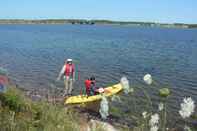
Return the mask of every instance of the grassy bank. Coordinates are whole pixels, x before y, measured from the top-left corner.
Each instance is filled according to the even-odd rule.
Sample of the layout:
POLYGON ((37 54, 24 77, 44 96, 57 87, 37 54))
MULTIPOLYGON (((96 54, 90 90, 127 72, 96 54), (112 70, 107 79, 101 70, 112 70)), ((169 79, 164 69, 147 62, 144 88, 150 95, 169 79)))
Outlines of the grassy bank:
POLYGON ((1 131, 75 131, 79 129, 77 117, 78 115, 77 113, 67 109, 62 105, 60 104, 53 105, 49 103, 43 101, 41 102, 34 102, 24 96, 22 92, 15 88, 9 88, 7 92, 5 94, 1 94, 0 97, 1 106, 0 107, 0 127, 1 131))
MULTIPOLYGON (((44 100, 40 101, 32 101, 30 98, 26 97, 22 91, 14 87, 9 87, 6 93, 0 93, 0 131, 89 131, 113 131, 117 130, 110 130, 110 128, 114 128, 113 126, 109 125, 106 123, 99 120, 88 119, 88 115, 87 117, 86 114, 80 114, 79 111, 72 107, 66 106, 61 103, 50 103, 44 100)), ((119 131, 126 130, 130 130, 127 128, 119 127, 118 129, 119 131)))
MULTIPOLYGON (((86 131, 90 128, 90 131, 149 131, 147 130, 155 131, 159 130, 165 131, 169 130, 170 131, 180 131, 184 129, 177 127, 172 127, 167 129, 167 121, 165 117, 166 113, 165 108, 165 103, 163 106, 164 109, 155 114, 151 111, 147 112, 143 112, 142 114, 135 117, 133 123, 129 123, 133 126, 129 128, 125 125, 118 124, 115 130, 109 129, 115 127, 109 125, 105 122, 98 120, 88 119, 84 114, 80 114, 78 111, 71 107, 66 107, 60 103, 53 103, 53 104, 43 100, 41 101, 33 101, 24 95, 24 93, 18 89, 14 87, 9 87, 6 93, 0 95, 0 131, 86 131), (154 128, 151 128, 150 123, 152 119, 156 122, 160 122, 153 125, 154 128), (161 129, 156 128, 157 126, 161 129), (92 128, 92 124, 94 127, 92 128), (155 128, 158 130, 153 129, 155 128), (95 127, 96 124, 96 129, 95 127)), ((125 112, 121 112, 116 108, 110 105, 110 114, 120 115, 120 117, 124 117, 125 112)), ((190 126, 190 130, 195 131, 196 129, 195 125, 192 126, 191 123, 185 123, 190 126)), ((197 118, 191 118, 195 121, 197 118)), ((131 117, 133 116, 131 113, 131 117)), ((184 124, 184 122, 180 123, 184 124)))

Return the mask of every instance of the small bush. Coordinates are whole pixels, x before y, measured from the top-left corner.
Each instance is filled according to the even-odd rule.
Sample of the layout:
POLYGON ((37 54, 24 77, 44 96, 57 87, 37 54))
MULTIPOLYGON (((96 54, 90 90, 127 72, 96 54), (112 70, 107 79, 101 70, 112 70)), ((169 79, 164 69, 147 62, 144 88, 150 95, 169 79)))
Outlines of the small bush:
POLYGON ((9 88, 7 92, 3 94, 0 95, 0 100, 3 107, 9 107, 9 109, 13 111, 18 112, 26 110, 26 109, 28 105, 26 102, 28 101, 24 99, 26 99, 20 91, 14 88, 9 88))

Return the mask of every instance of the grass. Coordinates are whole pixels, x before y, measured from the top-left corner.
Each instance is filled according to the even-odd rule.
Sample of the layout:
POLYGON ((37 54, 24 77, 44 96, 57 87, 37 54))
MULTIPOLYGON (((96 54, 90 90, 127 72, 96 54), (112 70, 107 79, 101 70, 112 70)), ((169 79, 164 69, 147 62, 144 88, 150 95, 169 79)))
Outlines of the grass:
POLYGON ((77 113, 72 111, 73 110, 66 110, 63 105, 57 104, 56 105, 48 103, 44 101, 38 102, 34 102, 24 96, 22 92, 15 88, 9 88, 7 92, 4 94, 0 94, 0 103, 1 101, 0 110, 0 123, 1 131, 75 131, 79 129, 77 118, 77 113))
MULTIPOLYGON (((130 118, 128 123, 127 123, 130 128, 126 128, 123 130, 138 131, 179 131, 183 130, 188 131, 196 131, 197 128, 195 122, 196 124, 196 112, 194 104, 193 105, 191 101, 184 104, 184 109, 182 107, 178 110, 177 111, 178 116, 176 116, 171 111, 170 113, 168 102, 172 92, 170 92, 170 86, 162 86, 154 81, 150 84, 152 85, 148 84, 147 88, 142 88, 139 86, 135 87, 133 86, 129 88, 134 88, 133 92, 129 94, 125 94, 121 99, 120 97, 121 101, 125 101, 123 106, 121 102, 116 101, 116 105, 110 105, 110 114, 113 114, 121 118, 125 116, 125 117, 130 118), (147 92, 147 89, 149 89, 157 95, 157 97, 158 101, 152 101, 152 99, 150 93, 151 92, 147 92), (184 114, 189 114, 187 113, 192 112, 192 114, 187 116, 187 118, 185 118, 181 115, 179 113, 180 110, 185 110, 184 111, 184 114), (173 119, 175 121, 171 121, 170 118, 171 116, 176 117, 178 117, 173 119), (122 110, 126 107, 126 111, 122 110), (129 99, 131 101, 128 101, 128 97, 129 99), (187 130, 184 128, 188 128, 187 130), (193 108, 194 105, 194 110, 193 108)), ((124 86, 124 82, 122 85, 124 86)), ((184 103, 179 103, 182 104, 184 103)))
MULTIPOLYGON (((80 123, 88 124, 88 121, 84 123, 82 116, 76 111, 71 108, 66 108, 61 104, 55 104, 49 103, 45 101, 38 101, 40 102, 33 101, 25 96, 21 91, 13 87, 9 88, 5 94, 0 94, 0 131, 81 131, 82 124, 80 123)), ((137 124, 132 127, 134 128, 121 127, 116 128, 123 131, 146 131, 150 130, 149 123, 150 118, 153 113, 152 111, 148 112, 148 116, 144 119, 138 109, 138 114, 134 119, 134 115, 132 118, 135 122, 137 124)), ((160 130, 165 131, 167 126, 166 125, 166 109, 158 113, 160 116, 160 120, 159 126, 160 130)), ((130 115, 123 112, 118 108, 116 108, 110 105, 110 113, 119 116, 130 115)), ((103 127, 99 125, 93 130, 98 131, 104 131, 103 127)), ((196 120, 196 115, 192 115, 192 119, 196 120)), ((191 127, 192 131, 197 129, 195 127, 191 127)), ((136 97, 132 93, 132 98, 136 97)), ((163 100, 165 109, 166 104, 163 100)), ((149 101, 146 102, 151 105, 149 101)), ((140 105, 135 104, 136 107, 140 105)))
MULTIPOLYGON (((8 88, 7 92, 3 94, 1 92, 0 97, 0 131, 85 131, 87 130, 87 126, 89 126, 90 130, 99 131, 106 131, 106 130, 102 124, 96 124, 96 127, 92 128, 90 122, 90 121, 84 119, 86 119, 83 114, 80 114, 75 110, 71 107, 72 108, 65 108, 65 106, 61 104, 55 104, 49 103, 45 101, 33 101, 25 96, 23 92, 18 89, 14 87, 9 87, 11 88, 8 88)), ((120 127, 120 131, 124 129, 120 127)))

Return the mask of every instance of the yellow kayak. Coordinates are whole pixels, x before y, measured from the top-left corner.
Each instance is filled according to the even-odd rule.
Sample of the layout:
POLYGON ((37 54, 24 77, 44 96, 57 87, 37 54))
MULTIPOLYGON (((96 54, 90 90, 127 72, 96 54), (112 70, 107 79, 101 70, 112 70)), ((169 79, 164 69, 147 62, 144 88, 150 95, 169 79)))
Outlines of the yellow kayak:
POLYGON ((118 84, 104 88, 104 93, 100 94, 87 97, 87 95, 81 95, 68 97, 65 101, 65 104, 75 104, 84 103, 96 101, 101 99, 102 97, 102 95, 104 95, 108 97, 118 93, 119 92, 123 89, 122 85, 121 84, 118 84))

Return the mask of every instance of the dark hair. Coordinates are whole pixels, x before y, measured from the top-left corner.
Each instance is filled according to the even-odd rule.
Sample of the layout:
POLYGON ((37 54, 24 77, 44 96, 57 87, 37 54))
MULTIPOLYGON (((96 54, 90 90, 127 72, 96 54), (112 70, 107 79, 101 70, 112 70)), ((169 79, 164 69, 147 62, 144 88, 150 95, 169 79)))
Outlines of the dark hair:
POLYGON ((91 75, 90 80, 95 80, 95 78, 96 77, 92 76, 91 75))

